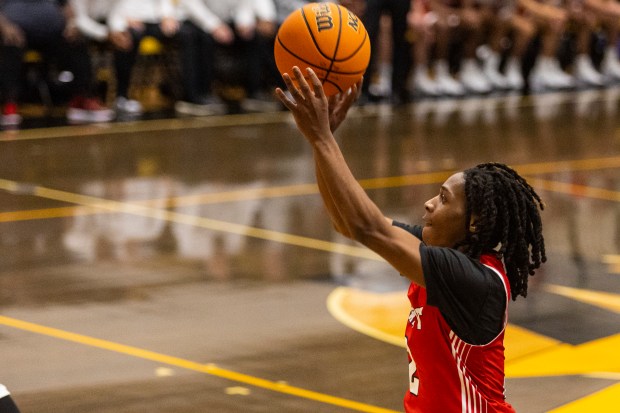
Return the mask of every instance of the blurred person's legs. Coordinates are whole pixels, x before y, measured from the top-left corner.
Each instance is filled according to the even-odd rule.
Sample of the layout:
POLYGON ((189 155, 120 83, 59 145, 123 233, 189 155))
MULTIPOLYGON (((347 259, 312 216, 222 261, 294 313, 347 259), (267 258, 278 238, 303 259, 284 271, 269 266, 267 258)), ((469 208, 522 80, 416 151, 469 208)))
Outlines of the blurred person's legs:
POLYGON ((135 116, 140 116, 143 112, 143 105, 138 101, 129 97, 129 91, 133 70, 136 63, 141 41, 146 35, 146 28, 149 25, 145 25, 145 30, 128 29, 128 33, 130 34, 132 42, 130 48, 126 50, 115 49, 114 54, 114 63, 116 79, 116 95, 115 106, 117 111, 121 114, 135 116))
POLYGON ((18 112, 18 99, 20 94, 21 72, 24 49, 16 46, 8 46, 1 42, 0 47, 0 79, 0 97, 2 105, 2 112, 0 122, 3 126, 15 126, 20 124, 22 120, 21 116, 18 112))
POLYGON ((408 18, 409 25, 413 38, 412 52, 413 56, 413 69, 410 78, 410 88, 414 93, 425 96, 437 96, 441 94, 438 83, 430 76, 430 69, 429 64, 431 49, 434 43, 436 17, 434 13, 428 11, 420 0, 410 12, 408 18))
POLYGON ((450 65, 450 47, 453 38, 457 38, 460 34, 460 29, 456 23, 448 16, 439 15, 435 26, 436 40, 436 58, 433 66, 435 75, 435 79, 439 92, 444 95, 457 97, 465 94, 465 89, 461 82, 453 77, 450 65))
POLYGON ((392 102, 397 104, 402 103, 407 103, 410 99, 407 87, 407 79, 411 64, 410 45, 407 39, 407 15, 410 9, 410 0, 393 0, 390 5, 390 11, 392 18, 392 71, 391 78, 392 102))
POLYGON ((600 69, 607 83, 611 83, 620 80, 620 63, 618 55, 618 46, 620 30, 620 3, 616 2, 596 1, 597 0, 585 3, 590 6, 591 12, 595 13, 605 36, 606 45, 604 51, 600 69))
POLYGON ((179 33, 179 54, 182 89, 182 99, 175 103, 175 110, 181 114, 202 116, 225 113, 226 106, 213 92, 214 75, 215 71, 215 41, 212 36, 189 21, 184 21, 181 26, 179 33))
POLYGON ((530 16, 537 27, 541 34, 541 47, 533 67, 529 75, 528 81, 530 89, 534 91, 563 89, 572 88, 574 85, 574 78, 569 74, 562 70, 557 54, 560 41, 566 29, 566 23, 559 21, 553 21, 534 16, 530 16))
POLYGON ((488 27, 487 40, 482 50, 482 68, 484 74, 494 89, 501 90, 511 89, 507 78, 501 71, 501 64, 506 40, 511 29, 511 17, 513 13, 512 9, 507 7, 502 7, 503 3, 499 1, 495 1, 491 3, 485 2, 480 3, 480 12, 484 25, 488 27))
POLYGON ((67 112, 67 119, 74 122, 108 122, 114 118, 114 112, 103 105, 95 96, 93 71, 90 53, 87 43, 83 41, 67 42, 62 36, 50 43, 41 46, 44 56, 47 56, 50 60, 57 59, 59 70, 65 73, 71 73, 71 99, 68 105, 67 112))
POLYGON ((463 56, 460 66, 459 73, 459 79, 467 91, 478 94, 484 94, 492 91, 492 85, 484 75, 476 57, 476 52, 478 48, 482 43, 483 35, 487 23, 479 9, 471 8, 466 9, 462 9, 458 15, 460 22, 463 56))
POLYGON ((512 35, 511 45, 508 51, 505 68, 505 74, 509 89, 521 91, 525 85, 523 65, 523 58, 529 45, 530 45, 536 34, 535 24, 526 17, 518 14, 512 14, 510 21, 512 35))
MULTIPOLYGON (((394 103, 402 103, 409 100, 407 88, 407 77, 410 60, 409 44, 406 37, 407 29, 407 16, 410 6, 410 0, 368 0, 366 6, 362 20, 369 36, 372 50, 379 50, 379 42, 381 27, 381 20, 383 13, 389 13, 391 20, 392 47, 391 60, 391 92, 394 103)), ((378 53, 373 53, 366 71, 366 79, 376 78, 380 63, 378 53)), ((362 94, 367 98, 374 99, 369 90, 370 82, 365 82, 362 86, 362 94)))
POLYGON ((574 65, 574 74, 578 82, 585 86, 601 86, 605 83, 602 74, 597 71, 594 66, 591 58, 590 49, 591 39, 594 31, 598 25, 598 20, 594 14, 588 10, 580 9, 581 10, 571 12, 570 17, 575 33, 575 43, 576 55, 574 65))
POLYGON ((235 30, 235 41, 232 47, 236 49, 240 58, 242 81, 246 95, 241 104, 243 110, 252 112, 275 111, 280 110, 281 106, 276 100, 271 91, 271 87, 265 83, 266 71, 267 67, 262 60, 268 50, 273 51, 273 44, 272 40, 256 31, 252 37, 247 39, 242 38, 235 30))
POLYGON ((379 37, 378 42, 379 46, 376 52, 379 56, 377 58, 378 60, 376 73, 374 74, 373 78, 369 79, 369 92, 374 96, 381 98, 389 97, 391 94, 392 58, 391 18, 387 15, 382 15, 380 22, 379 37))

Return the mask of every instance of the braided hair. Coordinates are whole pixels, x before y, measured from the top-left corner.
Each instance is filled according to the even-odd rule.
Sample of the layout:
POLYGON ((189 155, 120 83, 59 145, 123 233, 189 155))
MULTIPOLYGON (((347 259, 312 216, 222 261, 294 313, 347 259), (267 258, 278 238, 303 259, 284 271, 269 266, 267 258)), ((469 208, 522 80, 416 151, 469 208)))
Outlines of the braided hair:
POLYGON ((536 192, 518 173, 506 165, 498 163, 484 163, 464 171, 466 206, 467 235, 460 247, 465 254, 476 259, 483 253, 499 247, 498 252, 502 256, 511 288, 512 299, 516 300, 518 295, 526 297, 527 293, 528 279, 546 259, 542 225, 539 210, 544 210, 544 204, 536 192), (475 217, 475 231, 468 230, 472 215, 475 217))

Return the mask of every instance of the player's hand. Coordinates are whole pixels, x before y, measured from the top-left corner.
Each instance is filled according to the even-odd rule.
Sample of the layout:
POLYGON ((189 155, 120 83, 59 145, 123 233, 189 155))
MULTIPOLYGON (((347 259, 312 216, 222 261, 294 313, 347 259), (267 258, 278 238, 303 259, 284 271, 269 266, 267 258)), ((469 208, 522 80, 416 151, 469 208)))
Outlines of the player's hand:
POLYGON ((327 97, 324 92, 322 84, 312 69, 308 68, 306 72, 312 87, 304 77, 300 69, 295 66, 293 72, 297 86, 287 73, 283 74, 283 79, 292 98, 287 97, 282 89, 277 88, 276 93, 281 102, 291 111, 298 127, 309 142, 315 143, 332 137, 330 125, 329 102, 327 97))
POLYGON ((233 31, 229 27, 229 26, 225 24, 221 24, 214 29, 212 33, 211 33, 216 42, 226 45, 232 44, 234 40, 234 35, 233 31))
POLYGON ((164 35, 168 37, 172 37, 179 31, 180 25, 179 21, 171 17, 166 17, 161 20, 160 26, 162 31, 164 35))
POLYGON ((348 111, 361 94, 361 90, 363 81, 363 77, 347 91, 328 97, 329 109, 329 121, 332 134, 339 127, 346 117, 348 111))
POLYGON ((119 32, 121 31, 114 31, 109 34, 109 40, 114 47, 122 51, 129 51, 133 46, 133 41, 131 36, 129 32, 125 31, 119 32))

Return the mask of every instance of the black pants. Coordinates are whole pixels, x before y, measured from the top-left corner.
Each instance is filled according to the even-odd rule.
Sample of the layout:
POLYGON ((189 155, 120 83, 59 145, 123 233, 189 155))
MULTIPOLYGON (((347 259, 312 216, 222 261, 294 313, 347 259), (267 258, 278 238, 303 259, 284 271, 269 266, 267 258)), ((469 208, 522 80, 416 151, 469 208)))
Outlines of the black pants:
POLYGON ((214 80, 216 47, 215 42, 212 36, 199 28, 189 21, 185 21, 181 26, 178 38, 179 56, 181 72, 181 80, 183 91, 183 100, 195 103, 198 103, 200 98, 205 98, 212 94, 212 89, 214 80))
MULTIPOLYGON (((406 39, 407 25, 407 15, 410 9, 410 0, 367 0, 367 6, 364 14, 362 20, 367 31, 371 42, 371 49, 376 52, 371 54, 371 59, 366 73, 366 79, 370 79, 376 70, 377 62, 378 39, 380 30, 380 20, 383 13, 389 13, 392 21, 392 40, 393 44, 392 61, 392 77, 391 82, 393 94, 401 98, 407 95, 406 85, 410 62, 410 46, 406 39)), ((368 93, 369 81, 365 81, 363 87, 363 92, 368 93)))
POLYGON ((0 91, 3 101, 18 100, 21 90, 21 77, 24 54, 26 50, 32 49, 40 52, 46 65, 55 64, 58 70, 67 70, 73 74, 72 91, 73 95, 86 95, 91 93, 93 84, 92 67, 88 48, 85 42, 68 43, 60 31, 52 36, 43 37, 32 34, 26 31, 26 47, 8 46, 0 43, 0 91))

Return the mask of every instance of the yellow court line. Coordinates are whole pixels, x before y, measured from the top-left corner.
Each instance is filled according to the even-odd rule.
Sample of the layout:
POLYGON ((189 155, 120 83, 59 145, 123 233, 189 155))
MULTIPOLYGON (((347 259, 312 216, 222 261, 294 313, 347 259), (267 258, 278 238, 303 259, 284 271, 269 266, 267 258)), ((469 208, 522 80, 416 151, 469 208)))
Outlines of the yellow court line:
MULTIPOLYGON (((318 188, 316 184, 299 184, 273 187, 246 189, 231 191, 168 198, 164 200, 158 199, 139 201, 132 201, 132 204, 148 206, 166 201, 169 207, 176 207, 234 202, 249 200, 311 195, 318 193, 318 188)), ((620 157, 539 163, 521 165, 515 167, 520 173, 527 174, 556 172, 562 170, 585 170, 615 168, 620 167, 620 157)), ((424 173, 390 177, 365 179, 358 182, 366 189, 377 189, 438 183, 442 182, 453 172, 445 172, 424 173)), ((102 213, 101 209, 85 210, 81 207, 65 207, 22 211, 0 212, 0 222, 10 222, 28 220, 57 218, 102 213)), ((535 186, 551 192, 557 192, 614 201, 618 201, 620 197, 620 192, 533 178, 530 182, 535 186)), ((16 192, 19 185, 16 181, 13 189, 3 188, 11 191, 16 192)))
POLYGON ((541 188, 547 191, 552 192, 565 194, 573 196, 577 196, 616 202, 620 202, 620 191, 609 190, 601 188, 597 188, 576 184, 534 178, 529 180, 531 185, 534 187, 541 188))
POLYGON ((614 413, 618 411, 618 403, 620 400, 620 383, 617 383, 583 398, 553 410, 549 411, 549 413, 581 413, 585 412, 608 413, 614 413))
MULTIPOLYGON (((217 220, 147 207, 142 205, 118 202, 90 196, 77 194, 38 186, 28 186, 28 190, 31 195, 54 200, 76 204, 118 213, 125 213, 178 223, 217 231, 242 235, 275 242, 334 253, 338 253, 372 260, 383 261, 380 257, 369 249, 331 242, 275 231, 217 220)), ((19 193, 24 191, 17 182, 4 179, 0 179, 0 189, 19 193)))
POLYGON ((512 166, 521 174, 528 175, 552 173, 563 171, 578 171, 598 169, 620 168, 620 157, 616 156, 614 157, 596 158, 560 161, 555 161, 535 163, 512 166))
MULTIPOLYGON (((169 208, 197 205, 204 205, 253 200, 258 199, 267 199, 318 194, 318 186, 314 184, 299 184, 264 188, 255 188, 213 193, 137 201, 131 201, 131 204, 146 206, 159 205, 165 201, 169 208)), ((78 207, 63 207, 33 210, 2 212, 0 216, 0 222, 9 222, 29 220, 57 218, 102 213, 101 208, 96 208, 85 210, 82 205, 78 207)), ((361 180, 360 184, 367 189, 373 189, 413 185, 422 185, 442 182, 451 174, 447 172, 437 172, 435 173, 426 173, 397 177, 377 178, 361 180)), ((8 191, 17 193, 31 191, 34 186, 30 185, 23 185, 17 182, 5 180, 0 188, 8 191), (22 190, 22 186, 26 186, 26 191, 22 190)))
POLYGON ((552 284, 547 284, 543 286, 546 291, 588 304, 620 314, 620 294, 582 289, 552 284))
POLYGON ((132 134, 159 131, 168 131, 237 126, 250 126, 285 122, 289 118, 285 112, 276 112, 272 113, 228 115, 207 117, 175 118, 169 119, 143 120, 128 122, 93 124, 74 126, 64 126, 0 132, 0 142, 7 141, 21 141, 66 138, 83 138, 87 136, 132 134))
POLYGON ((139 348, 66 331, 25 321, 0 315, 0 324, 21 330, 80 344, 113 352, 206 374, 248 385, 268 390, 314 401, 341 407, 356 411, 372 413, 397 413, 396 411, 325 394, 289 385, 282 382, 276 382, 220 368, 213 364, 204 364, 139 348))

